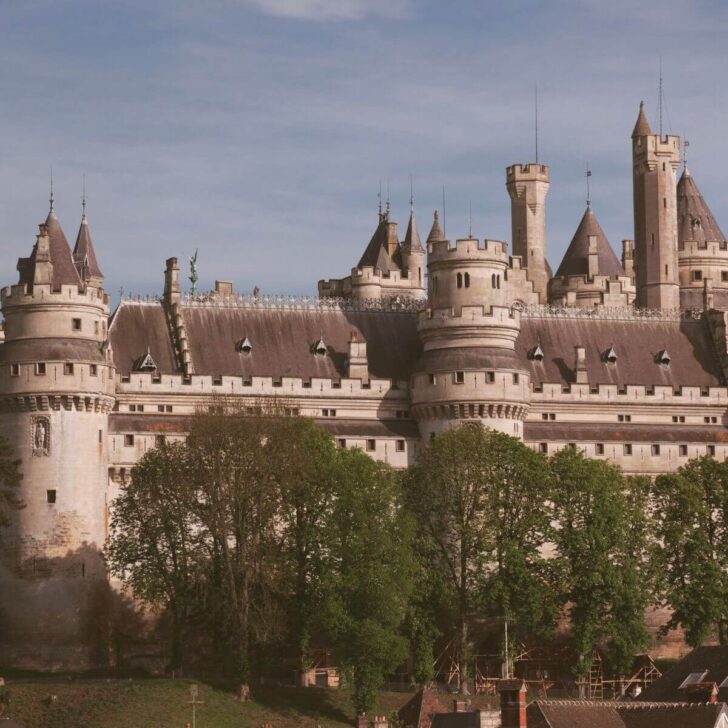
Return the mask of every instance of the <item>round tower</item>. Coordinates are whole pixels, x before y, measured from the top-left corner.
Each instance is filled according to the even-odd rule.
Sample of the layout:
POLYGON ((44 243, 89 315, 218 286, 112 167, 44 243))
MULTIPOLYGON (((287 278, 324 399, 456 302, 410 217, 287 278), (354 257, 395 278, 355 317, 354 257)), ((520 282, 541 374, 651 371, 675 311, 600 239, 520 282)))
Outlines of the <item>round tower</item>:
POLYGON ((448 427, 469 422, 476 422, 519 438, 523 436, 522 422, 529 408, 530 396, 530 376, 518 362, 514 349, 520 326, 520 312, 509 286, 506 244, 498 241, 458 240, 453 248, 446 240, 433 238, 428 243, 428 260, 430 307, 419 314, 418 328, 424 351, 413 376, 412 413, 418 420, 422 436, 426 440, 448 427))
POLYGON ((19 282, 1 291, 6 341, 0 346, 0 432, 10 443, 21 460, 22 479, 20 495, 26 507, 15 513, 12 525, 2 533, 0 571, 0 606, 3 618, 0 649, 0 662, 28 668, 77 669, 104 663, 103 651, 97 641, 104 619, 106 576, 101 552, 106 537, 107 421, 114 402, 114 367, 106 344, 109 301, 102 287, 102 278, 85 216, 72 254, 51 204, 51 210, 38 235, 30 257, 18 260, 19 282))

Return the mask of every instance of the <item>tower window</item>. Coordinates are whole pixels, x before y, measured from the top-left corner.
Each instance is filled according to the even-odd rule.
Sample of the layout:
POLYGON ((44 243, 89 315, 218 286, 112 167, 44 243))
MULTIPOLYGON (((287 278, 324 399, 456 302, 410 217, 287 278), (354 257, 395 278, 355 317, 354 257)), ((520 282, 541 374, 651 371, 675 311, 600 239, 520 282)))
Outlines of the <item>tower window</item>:
POLYGON ((660 454, 660 445, 658 444, 652 444, 651 447, 651 452, 652 456, 659 456, 660 454))
POLYGON ((11 376, 15 377, 19 376, 19 365, 18 363, 14 363, 10 365, 10 372, 11 376))
POLYGON ((74 364, 70 362, 66 362, 65 364, 64 362, 64 375, 73 375, 74 373, 74 364))
POLYGON ((722 271, 721 274, 721 281, 724 282, 728 282, 728 271, 722 271))
POLYGON ((372 439, 367 439, 366 444, 366 450, 370 452, 371 452, 375 451, 376 447, 376 440, 372 439))
POLYGON ((99 333, 99 323, 100 322, 96 321, 94 323, 94 332, 97 336, 99 333))
POLYGON ((707 455, 711 457, 715 457, 715 446, 713 445, 708 445, 707 448, 707 455))
POLYGON ((396 450, 399 452, 404 452, 405 450, 405 440, 400 439, 396 441, 396 450))
POLYGON ((632 455, 632 444, 626 443, 623 447, 624 455, 632 455))
POLYGON ((494 383, 495 381, 495 372, 491 371, 487 371, 486 374, 486 382, 490 383, 494 383))
POLYGON ((688 446, 685 444, 683 444, 679 446, 679 455, 682 457, 687 457, 688 455, 688 446))
POLYGON ((458 289, 462 288, 463 284, 463 277, 461 273, 457 273, 456 278, 456 284, 458 289))
POLYGON ((46 374, 46 363, 44 362, 37 362, 36 365, 35 369, 36 371, 36 375, 43 376, 46 374))
POLYGON ((455 373, 455 383, 460 384, 464 383, 464 372, 462 371, 458 371, 456 372, 455 373))
POLYGON ((702 271, 700 270, 694 270, 692 273, 692 280, 695 281, 701 281, 703 277, 702 275, 702 271))
POLYGON ((514 373, 513 376, 513 382, 514 384, 518 384, 519 382, 519 375, 518 373, 514 373))
POLYGON ((159 435, 155 435, 155 447, 158 448, 162 447, 165 445, 166 439, 165 435, 161 434, 157 434, 159 435))
POLYGON ((132 434, 125 434, 124 437, 124 445, 128 447, 130 447, 134 445, 134 435, 132 434))
POLYGON ((539 452, 543 454, 547 454, 548 452, 548 444, 545 442, 541 442, 543 443, 539 443, 539 452))
POLYGON ((50 489, 46 491, 47 499, 47 503, 50 504, 54 504, 56 503, 56 499, 57 491, 54 489, 50 489))
POLYGON ((603 455, 605 450, 604 449, 604 444, 602 443, 596 443, 595 447, 595 451, 597 455, 603 455))
POLYGON ((466 272, 464 275, 464 284, 466 288, 469 288, 470 286, 470 277, 469 273, 466 272))
POLYGON ((342 449, 346 449, 346 439, 341 438, 337 440, 337 446, 342 449))
POLYGON ((89 369, 90 375, 91 376, 97 376, 97 365, 95 364, 91 364, 89 369))
POLYGON ((80 318, 73 318, 72 321, 72 330, 75 331, 81 331, 82 329, 82 322, 80 318))

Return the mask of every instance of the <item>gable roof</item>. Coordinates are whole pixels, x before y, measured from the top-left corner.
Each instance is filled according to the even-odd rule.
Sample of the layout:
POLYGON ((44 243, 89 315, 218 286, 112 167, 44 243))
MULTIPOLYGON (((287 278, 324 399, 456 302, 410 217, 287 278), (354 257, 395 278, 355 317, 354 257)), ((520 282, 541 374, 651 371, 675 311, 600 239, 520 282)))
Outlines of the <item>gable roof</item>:
POLYGON ((590 206, 587 206, 575 233, 556 273, 556 276, 587 275, 589 271, 589 238, 593 235, 596 239, 596 248, 598 259, 598 274, 613 277, 624 275, 624 271, 599 223, 590 206))
POLYGON ((696 241, 701 244, 707 242, 722 242, 726 239, 691 174, 685 168, 677 186, 678 242, 679 247, 683 249, 685 241, 696 241))
POLYGON ((400 721, 404 728, 431 728, 432 723, 431 716, 433 714, 446 712, 446 710, 440 702, 436 692, 432 689, 423 687, 399 710, 397 714, 400 721))
MULTIPOLYGON (((728 646, 701 646, 694 649, 661 677, 646 688, 637 699, 651 701, 677 701, 685 698, 685 693, 679 687, 690 673, 707 670, 707 674, 701 682, 714 682, 719 686, 728 679, 728 646)), ((725 687, 719 689, 718 701, 728 702, 728 682, 725 687)))

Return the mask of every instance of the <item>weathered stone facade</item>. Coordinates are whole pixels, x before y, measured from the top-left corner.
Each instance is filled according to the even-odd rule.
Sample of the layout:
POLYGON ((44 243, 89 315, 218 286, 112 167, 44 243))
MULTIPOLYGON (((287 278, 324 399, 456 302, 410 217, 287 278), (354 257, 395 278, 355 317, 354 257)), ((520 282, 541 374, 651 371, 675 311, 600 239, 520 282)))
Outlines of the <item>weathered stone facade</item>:
POLYGON ((106 602, 106 580, 101 552, 107 535, 109 507, 140 457, 165 439, 183 438, 192 414, 216 395, 235 397, 253 412, 262 399, 277 399, 290 414, 312 417, 344 447, 359 447, 396 467, 407 467, 436 432, 464 422, 479 422, 519 438, 546 455, 570 444, 632 472, 652 475, 673 470, 699 454, 725 459, 728 448, 728 342, 722 289, 728 290, 728 251, 719 228, 691 179, 674 182, 678 138, 653 136, 642 112, 634 133, 635 242, 625 241, 619 262, 589 207, 555 276, 546 262, 545 200, 550 177, 545 165, 513 165, 505 172, 515 237, 511 256, 505 242, 469 238, 448 242, 436 216, 425 247, 421 244, 412 209, 405 239, 401 243, 389 210, 380 214, 375 234, 350 277, 319 283, 320 297, 237 295, 226 281, 206 295, 183 295, 176 258, 166 261, 163 296, 121 302, 111 317, 85 215, 72 253, 52 209, 29 258, 19 259, 19 282, 1 292, 5 339, 0 348, 0 428, 22 459, 22 496, 27 505, 3 539, 0 591, 2 615, 0 662, 23 666, 84 667, 107 659, 96 640, 106 602))

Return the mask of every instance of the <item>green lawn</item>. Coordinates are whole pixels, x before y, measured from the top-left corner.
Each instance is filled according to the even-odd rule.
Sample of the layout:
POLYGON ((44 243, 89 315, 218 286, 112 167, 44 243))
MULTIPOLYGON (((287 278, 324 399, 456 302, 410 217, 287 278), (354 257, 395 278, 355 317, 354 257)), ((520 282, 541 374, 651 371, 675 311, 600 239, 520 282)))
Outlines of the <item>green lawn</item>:
MULTIPOLYGON (((164 679, 111 680, 49 677, 10 680, 0 692, 9 696, 9 705, 0 716, 14 718, 33 728, 184 728, 186 722, 191 720, 189 681, 164 679)), ((238 702, 230 690, 199 682, 199 699, 205 702, 197 708, 197 728, 258 728, 268 720, 274 728, 339 728, 352 725, 354 714, 347 692, 343 690, 280 688, 257 688, 252 700, 246 703, 238 702)), ((400 707, 411 697, 412 693, 381 693, 379 712, 389 715, 400 707)), ((449 706, 449 697, 442 696, 443 705, 449 706)), ((487 699, 474 701, 486 703, 487 699)))

